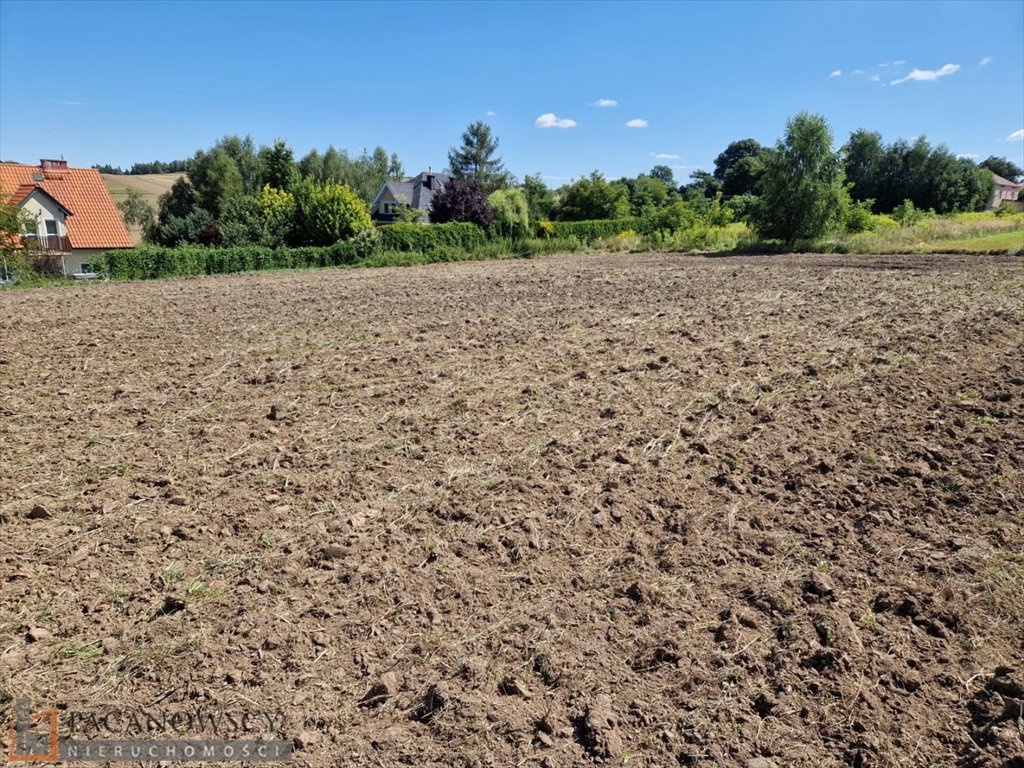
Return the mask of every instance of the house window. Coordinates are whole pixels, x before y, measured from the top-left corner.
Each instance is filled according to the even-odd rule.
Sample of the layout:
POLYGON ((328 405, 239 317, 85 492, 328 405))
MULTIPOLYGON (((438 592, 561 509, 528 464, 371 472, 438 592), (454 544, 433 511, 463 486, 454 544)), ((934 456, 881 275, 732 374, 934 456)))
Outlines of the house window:
POLYGON ((45 220, 45 231, 47 235, 57 235, 58 231, 57 220, 45 220))
POLYGON ((80 273, 84 274, 92 272, 92 270, 89 263, 81 263, 79 270, 80 273))

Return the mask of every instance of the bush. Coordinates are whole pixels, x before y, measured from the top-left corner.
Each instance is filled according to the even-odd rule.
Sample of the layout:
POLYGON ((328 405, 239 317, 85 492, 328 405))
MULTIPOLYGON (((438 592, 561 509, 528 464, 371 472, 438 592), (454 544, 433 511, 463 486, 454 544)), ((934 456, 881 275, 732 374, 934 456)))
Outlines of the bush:
POLYGON ((585 221, 573 221, 539 222, 537 228, 537 237, 552 237, 560 239, 569 239, 574 238, 583 243, 590 243, 602 238, 611 237, 625 231, 640 229, 640 222, 634 217, 626 218, 593 220, 585 221))
POLYGON ((847 232, 853 233, 873 230, 874 224, 871 209, 874 203, 873 199, 869 199, 858 202, 851 201, 846 210, 844 216, 844 225, 847 232))
POLYGON ((430 203, 429 215, 431 223, 449 223, 453 222, 472 223, 485 227, 490 224, 494 217, 491 207, 479 182, 471 178, 464 179, 449 179, 442 190, 436 193, 430 203))
POLYGON ((641 218, 638 223, 639 230, 648 235, 657 234, 662 236, 680 231, 694 226, 697 221, 698 215, 690 206, 681 201, 677 201, 670 205, 656 210, 641 218))
POLYGON ((911 200, 905 199, 903 202, 895 207, 891 214, 892 218, 899 222, 902 227, 909 227, 915 225, 926 219, 935 218, 935 211, 923 211, 916 208, 911 200))
POLYGON ((555 234, 555 229, 553 223, 549 220, 540 220, 537 224, 536 231, 537 237, 544 239, 554 238, 555 234))
POLYGON ((1004 200, 994 212, 994 215, 1001 218, 1014 215, 1014 214, 1018 213, 1018 209, 1012 202, 1004 200))
POLYGON ((733 209, 735 221, 747 222, 758 202, 757 196, 749 194, 735 196, 730 199, 728 205, 733 209))
POLYGON ((727 206, 722 203, 722 193, 719 192, 709 206, 705 215, 710 226, 717 227, 724 227, 732 223, 734 216, 734 211, 731 207, 727 206))
POLYGON ((340 240, 348 238, 372 226, 368 208, 361 198, 347 185, 331 182, 315 182, 307 181, 298 187, 295 199, 298 223, 296 235, 298 242, 316 246, 328 246, 340 240))

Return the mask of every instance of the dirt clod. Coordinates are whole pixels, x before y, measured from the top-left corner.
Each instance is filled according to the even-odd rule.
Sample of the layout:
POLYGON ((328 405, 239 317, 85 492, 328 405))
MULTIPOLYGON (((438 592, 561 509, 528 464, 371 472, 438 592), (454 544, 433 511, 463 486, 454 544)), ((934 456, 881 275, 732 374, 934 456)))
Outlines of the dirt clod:
POLYGON ((509 676, 503 679, 498 688, 499 692, 507 696, 520 696, 524 698, 532 698, 532 693, 523 681, 517 678, 509 676))
POLYGON ((618 722, 613 709, 611 697, 607 694, 598 694, 588 705, 578 730, 578 737, 582 745, 595 757, 605 759, 614 759, 623 753, 623 741, 618 729, 618 722))
POLYGON ((331 544, 324 547, 322 551, 322 557, 326 560, 336 560, 345 557, 348 552, 347 548, 338 544, 331 544))
POLYGON ((35 626, 29 629, 26 635, 26 640, 29 642, 42 642, 47 641, 53 638, 52 632, 42 627, 35 626))
POLYGON ((51 518, 52 516, 49 510, 44 506, 40 504, 34 504, 25 516, 29 519, 36 520, 45 520, 51 518))
POLYGON ((318 731, 304 730, 297 735, 293 740, 294 747, 298 750, 304 751, 308 751, 318 746, 322 741, 322 736, 318 731))
POLYGON ((394 671, 390 671, 383 674, 378 682, 375 683, 364 696, 360 702, 361 706, 373 708, 382 705, 390 698, 398 694, 400 689, 398 676, 394 671))

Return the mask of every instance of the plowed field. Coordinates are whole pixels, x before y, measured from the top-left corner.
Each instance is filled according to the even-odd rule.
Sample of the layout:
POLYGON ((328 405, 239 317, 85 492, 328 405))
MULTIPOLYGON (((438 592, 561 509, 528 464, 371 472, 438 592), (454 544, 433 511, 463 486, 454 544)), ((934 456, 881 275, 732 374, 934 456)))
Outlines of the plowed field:
MULTIPOLYGON (((787 256, 714 258, 622 254, 355 271, 334 270, 52 288, 0 293, 0 713, 22 697, 60 710, 62 732, 70 732, 70 712, 281 711, 282 719, 250 733, 295 740, 294 766, 580 766, 1024 766, 1024 263, 1018 258, 946 256, 866 257, 787 256)), ((106 733, 78 719, 79 738, 106 733)))

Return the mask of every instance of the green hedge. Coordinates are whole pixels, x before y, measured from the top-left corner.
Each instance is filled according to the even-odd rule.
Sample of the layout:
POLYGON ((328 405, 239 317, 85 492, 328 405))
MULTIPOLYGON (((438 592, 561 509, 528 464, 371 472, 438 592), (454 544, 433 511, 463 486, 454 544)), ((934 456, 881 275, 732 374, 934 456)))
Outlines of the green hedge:
MULTIPOLYGON (((212 247, 189 245, 172 248, 148 245, 128 250, 107 251, 103 256, 106 274, 115 279, 144 279, 294 268, 323 267, 372 262, 377 255, 402 253, 422 255, 422 263, 488 257, 488 245, 505 243, 500 239, 491 240, 483 229, 473 223, 453 223, 430 225, 397 223, 378 228, 375 238, 362 241, 358 238, 326 247, 273 248, 257 246, 212 247)), ((546 242, 522 241, 522 247, 499 248, 502 252, 527 254, 549 252, 549 246, 573 251, 578 246, 637 227, 635 218, 603 221, 553 222, 554 237, 546 242)))
POLYGON ((420 224, 398 223, 379 227, 379 250, 388 251, 415 252, 429 252, 439 248, 457 248, 467 251, 471 251, 487 242, 487 235, 483 229, 473 223, 453 222, 451 223, 426 225, 420 224))
MULTIPOLYGON (((622 232, 630 230, 636 231, 639 224, 638 218, 633 217, 617 219, 580 221, 557 221, 551 222, 555 238, 574 238, 587 244, 601 238, 615 236, 622 232)), ((538 229, 537 235, 543 237, 544 233, 538 229)))
POLYGON ((106 274, 115 279, 149 279, 162 277, 228 273, 274 269, 334 266, 355 262, 358 248, 352 242, 342 242, 328 247, 270 248, 255 246, 243 246, 219 248, 199 246, 187 246, 168 248, 148 245, 128 250, 107 251, 103 254, 106 274))

